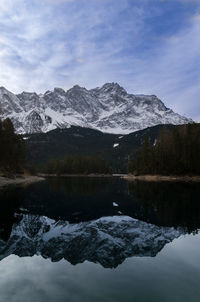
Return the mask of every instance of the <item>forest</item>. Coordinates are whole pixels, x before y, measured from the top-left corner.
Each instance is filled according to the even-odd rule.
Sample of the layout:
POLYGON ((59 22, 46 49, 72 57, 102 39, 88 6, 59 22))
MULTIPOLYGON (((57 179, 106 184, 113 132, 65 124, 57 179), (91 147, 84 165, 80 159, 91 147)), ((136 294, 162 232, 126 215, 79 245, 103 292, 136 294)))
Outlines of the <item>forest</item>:
POLYGON ((110 170, 107 164, 103 159, 99 157, 89 156, 67 155, 62 159, 56 160, 51 160, 41 168, 42 171, 47 174, 55 174, 59 175, 64 174, 86 174, 84 175, 96 173, 97 174, 109 174, 110 170))
MULTIPOLYGON (((172 128, 167 127, 162 129, 156 139, 152 142, 152 138, 148 135, 141 137, 142 145, 140 149, 135 149, 128 162, 128 172, 136 175, 155 174, 164 175, 200 175, 200 124, 193 123, 172 128)), ((105 160, 107 154, 105 152, 104 156, 67 154, 60 159, 53 159, 39 167, 32 165, 30 167, 26 161, 27 155, 25 143, 22 136, 15 133, 13 125, 10 119, 6 119, 3 121, 0 120, 0 175, 10 175, 24 172, 24 168, 30 172, 42 172, 46 174, 54 174, 58 175, 65 174, 112 174, 110 162, 105 160)), ((113 163, 114 167, 117 163, 116 158, 113 163)))
POLYGON ((18 173, 22 173, 24 168, 25 162, 25 145, 22 136, 15 134, 14 128, 12 123, 10 119, 8 118, 3 121, 0 120, 0 173, 5 175, 18 173))
POLYGON ((128 169, 129 173, 132 173, 136 175, 154 174, 167 175, 200 175, 200 124, 194 123, 175 127, 173 130, 163 129, 158 137, 155 141, 153 145, 150 144, 148 136, 145 136, 142 146, 140 150, 137 154, 133 154, 129 160, 128 169))

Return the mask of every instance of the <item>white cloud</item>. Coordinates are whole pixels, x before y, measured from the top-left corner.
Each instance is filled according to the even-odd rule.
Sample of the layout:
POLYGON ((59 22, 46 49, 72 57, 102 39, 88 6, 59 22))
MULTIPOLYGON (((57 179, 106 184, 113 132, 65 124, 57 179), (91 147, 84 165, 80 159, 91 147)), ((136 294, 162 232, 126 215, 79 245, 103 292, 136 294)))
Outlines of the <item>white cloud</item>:
MULTIPOLYGON (((139 92, 144 92, 159 95, 167 104, 175 110, 183 114, 185 113, 192 116, 198 120, 200 116, 200 101, 199 103, 200 93, 199 89, 200 85, 200 74, 199 76, 200 64, 199 60, 200 54, 200 23, 198 18, 193 18, 189 27, 175 35, 171 36, 160 45, 158 45, 154 55, 152 57, 148 57, 142 62, 135 62, 136 69, 134 74, 132 75, 134 83, 133 89, 137 90, 139 92), (136 77, 136 73, 138 73, 139 77, 136 77)), ((130 85, 127 86, 131 89, 130 85)))
POLYGON ((200 84, 199 75, 200 65, 199 61, 200 49, 200 24, 198 10, 191 18, 186 27, 173 35, 165 37, 157 37, 155 32, 153 35, 145 22, 152 14, 159 15, 160 11, 152 8, 146 9, 140 5, 135 5, 133 9, 129 12, 130 0, 124 0, 107 0, 73 0, 69 1, 43 0, 0 0, 0 84, 15 92, 26 90, 36 91, 40 92, 58 86, 65 88, 78 84, 91 88, 107 82, 115 81, 120 83, 131 92, 156 94, 164 100, 168 106, 182 113, 186 113, 196 118, 200 116, 199 97, 199 90, 200 84), (149 52, 142 49, 145 39, 149 39, 149 52), (152 35, 151 41, 148 35, 152 35))

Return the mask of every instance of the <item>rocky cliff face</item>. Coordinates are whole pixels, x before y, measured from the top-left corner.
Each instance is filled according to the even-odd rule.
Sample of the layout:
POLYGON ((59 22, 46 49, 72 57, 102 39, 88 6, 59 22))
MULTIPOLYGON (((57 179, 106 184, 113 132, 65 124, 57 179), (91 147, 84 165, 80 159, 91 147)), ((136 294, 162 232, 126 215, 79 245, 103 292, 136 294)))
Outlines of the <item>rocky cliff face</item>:
POLYGON ((110 268, 116 267, 124 261, 127 257, 138 256, 155 256, 166 244, 179 237, 182 233, 182 229, 175 229, 171 227, 160 227, 125 216, 103 217, 97 220, 72 224, 66 221, 55 221, 44 216, 26 215, 22 215, 21 220, 13 226, 9 240, 6 242, 0 239, 0 261, 11 254, 15 254, 21 257, 39 255, 45 258, 49 258, 53 261, 58 261, 63 258, 75 265, 83 262, 87 260, 96 263, 100 263, 103 267, 110 268))
POLYGON ((4 88, 0 86, 0 118, 11 118, 18 133, 31 133, 46 132, 58 128, 66 128, 72 125, 97 129, 108 133, 125 134, 159 124, 184 124, 193 121, 176 113, 170 109, 166 108, 162 101, 154 95, 137 95, 129 94, 122 87, 115 83, 108 83, 99 88, 88 90, 77 85, 67 91, 60 88, 56 88, 52 91, 48 91, 41 95, 25 92, 15 95, 4 88))

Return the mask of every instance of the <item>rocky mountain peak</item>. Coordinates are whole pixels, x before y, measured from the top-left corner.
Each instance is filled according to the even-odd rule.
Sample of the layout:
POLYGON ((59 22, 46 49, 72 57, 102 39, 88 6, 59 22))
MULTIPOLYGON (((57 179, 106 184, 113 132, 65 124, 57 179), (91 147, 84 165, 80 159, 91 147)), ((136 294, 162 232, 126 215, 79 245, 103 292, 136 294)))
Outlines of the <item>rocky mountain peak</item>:
POLYGON ((0 88, 0 94, 3 95, 4 94, 8 95, 12 95, 12 93, 4 87, 2 85, 0 88))
POLYGON ((61 88, 56 87, 55 89, 54 87, 54 93, 57 93, 63 95, 65 94, 65 90, 61 88))
POLYGON ((76 85, 67 91, 61 88, 56 88, 52 91, 47 91, 42 96, 34 92, 24 92, 16 95, 10 92, 3 87, 0 88, 0 118, 4 119, 8 117, 11 118, 18 133, 25 133, 46 132, 54 129, 60 127, 64 128, 73 125, 93 128, 104 132, 120 134, 125 134, 160 124, 184 124, 193 121, 178 114, 167 108, 161 100, 154 95, 138 95, 128 94, 125 89, 117 83, 107 83, 100 87, 89 90, 83 87, 76 85), (36 114, 31 113, 36 112, 36 114))
POLYGON ((95 90, 101 93, 113 94, 117 94, 121 95, 122 94, 127 95, 127 94, 126 90, 117 83, 113 83, 115 82, 111 83, 107 83, 102 86, 102 87, 94 89, 95 90))
POLYGON ((68 96, 69 95, 78 94, 78 95, 86 93, 90 93, 89 92, 85 87, 82 87, 78 85, 75 85, 66 92, 68 96))

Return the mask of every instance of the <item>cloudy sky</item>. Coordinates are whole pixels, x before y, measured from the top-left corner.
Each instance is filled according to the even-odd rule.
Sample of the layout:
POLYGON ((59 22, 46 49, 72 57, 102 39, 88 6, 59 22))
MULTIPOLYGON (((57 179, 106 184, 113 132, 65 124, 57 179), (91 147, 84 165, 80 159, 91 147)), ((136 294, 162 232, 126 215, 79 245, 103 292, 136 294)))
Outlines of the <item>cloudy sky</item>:
POLYGON ((117 82, 132 93, 155 94, 163 100, 167 106, 182 114, 189 116, 196 120, 200 121, 200 0, 0 0, 0 85, 16 93, 23 91, 34 91, 41 92, 58 87, 67 89, 76 84, 90 89, 108 82, 117 82))

